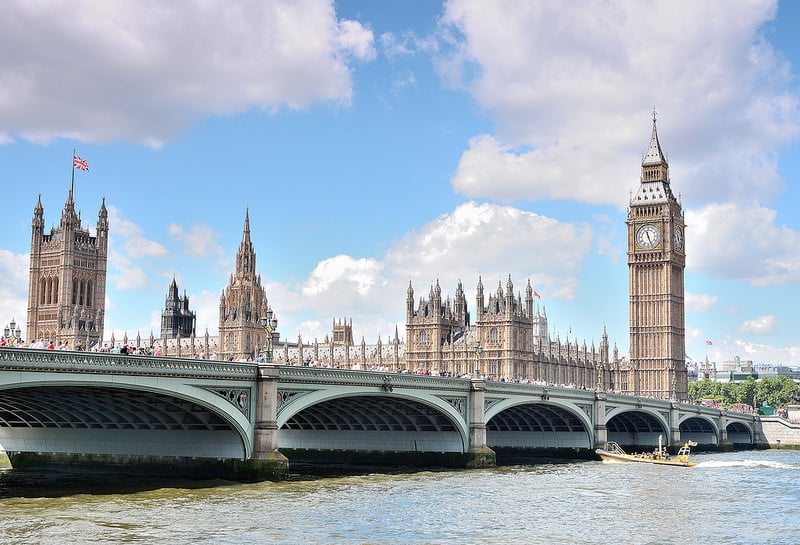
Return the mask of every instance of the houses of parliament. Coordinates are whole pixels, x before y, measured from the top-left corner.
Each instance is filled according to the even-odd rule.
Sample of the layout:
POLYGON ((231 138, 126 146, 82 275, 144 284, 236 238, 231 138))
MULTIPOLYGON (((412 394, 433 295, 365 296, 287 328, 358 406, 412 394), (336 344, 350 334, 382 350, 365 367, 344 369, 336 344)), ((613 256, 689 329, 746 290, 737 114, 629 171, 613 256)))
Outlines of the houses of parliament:
POLYGON ((660 146, 654 113, 650 142, 642 161, 640 183, 629 203, 627 217, 627 257, 629 274, 630 358, 620 358, 616 346, 611 347, 604 327, 598 344, 550 335, 546 313, 529 279, 524 284, 524 298, 510 276, 487 291, 480 276, 476 280, 476 295, 472 312, 460 280, 452 295, 443 295, 438 280, 419 299, 410 281, 406 293, 405 338, 397 331, 384 343, 380 338, 373 344, 353 341, 352 319, 333 319, 331 333, 320 341, 282 340, 277 329, 268 334, 261 322, 272 310, 256 266, 256 253, 250 236, 249 211, 245 212, 243 231, 233 273, 219 297, 219 336, 195 333, 196 315, 190 309, 188 295, 181 296, 174 278, 167 290, 159 336, 104 340, 103 334, 109 223, 104 199, 100 207, 94 234, 83 226, 70 189, 58 226, 45 233, 41 195, 35 207, 32 225, 27 323, 28 338, 48 339, 79 349, 101 349, 122 345, 164 356, 258 362, 266 345, 272 345, 275 363, 437 374, 449 376, 479 375, 494 380, 517 380, 662 398, 686 399, 688 395, 684 333, 685 227, 682 208, 671 189, 668 164, 660 146))

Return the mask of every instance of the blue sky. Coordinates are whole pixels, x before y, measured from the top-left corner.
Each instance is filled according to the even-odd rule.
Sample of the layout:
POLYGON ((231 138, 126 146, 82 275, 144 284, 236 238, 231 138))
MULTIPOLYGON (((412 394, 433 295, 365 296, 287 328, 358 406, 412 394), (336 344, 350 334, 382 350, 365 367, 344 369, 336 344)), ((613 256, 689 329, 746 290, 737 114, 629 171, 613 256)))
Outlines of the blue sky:
POLYGON ((478 275, 489 292, 511 275, 519 292, 530 278, 548 315, 551 334, 598 343, 604 326, 623 354, 628 350, 628 279, 625 218, 628 198, 639 182, 641 159, 649 141, 652 109, 656 106, 661 144, 670 162, 673 192, 681 195, 687 222, 686 316, 688 357, 800 365, 800 212, 800 41, 800 3, 767 1, 543 2, 454 0, 450 2, 396 1, 179 2, 17 1, 6 2, 0 29, 0 151, 3 187, 0 320, 26 320, 31 213, 41 192, 47 226, 57 225, 69 189, 73 148, 90 163, 90 171, 76 173, 75 197, 85 223, 93 228, 104 195, 111 217, 105 337, 158 335, 166 291, 174 275, 197 314, 197 333, 217 333, 219 297, 231 274, 248 206, 259 273, 285 339, 323 340, 335 319, 352 319, 356 339, 371 343, 404 330, 406 289, 411 281, 418 301, 437 280, 450 297, 461 279, 473 314, 478 275))

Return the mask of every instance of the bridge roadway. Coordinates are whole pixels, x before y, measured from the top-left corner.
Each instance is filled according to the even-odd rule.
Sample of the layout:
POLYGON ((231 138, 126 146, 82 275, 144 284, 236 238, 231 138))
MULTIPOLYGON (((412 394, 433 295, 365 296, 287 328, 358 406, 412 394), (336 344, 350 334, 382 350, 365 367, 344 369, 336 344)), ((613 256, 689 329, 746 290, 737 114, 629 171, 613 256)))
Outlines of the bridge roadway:
POLYGON ((547 452, 556 449, 588 453, 609 439, 628 446, 653 447, 661 435, 670 446, 689 440, 712 447, 728 444, 744 447, 765 445, 760 420, 752 415, 661 400, 518 383, 372 372, 67 351, 2 348, 0 352, 0 444, 16 467, 40 462, 122 464, 156 467, 227 467, 226 475, 243 480, 278 479, 288 475, 288 461, 282 452, 303 456, 314 453, 317 460, 350 454, 394 455, 396 461, 443 454, 465 467, 484 467, 496 464, 495 452, 547 452))

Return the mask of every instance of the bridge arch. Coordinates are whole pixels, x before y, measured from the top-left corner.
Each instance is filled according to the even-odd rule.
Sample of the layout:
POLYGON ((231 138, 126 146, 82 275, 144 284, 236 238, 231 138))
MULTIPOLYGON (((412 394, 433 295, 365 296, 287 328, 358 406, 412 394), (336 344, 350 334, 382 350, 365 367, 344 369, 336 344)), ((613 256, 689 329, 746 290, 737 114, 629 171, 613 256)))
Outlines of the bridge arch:
POLYGON ((245 413, 254 411, 254 396, 248 396, 245 409, 240 409, 213 388, 169 377, 127 377, 106 375, 88 376, 63 373, 43 379, 42 373, 21 372, 13 383, 0 384, 0 445, 9 452, 41 452, 67 454, 244 459, 251 455, 253 427, 245 413))
POLYGON ((754 436, 755 434, 753 430, 747 423, 736 421, 732 422, 728 421, 726 428, 728 441, 734 444, 746 444, 750 445, 755 443, 754 436))
POLYGON ((717 422, 709 416, 703 415, 685 414, 679 420, 680 441, 693 441, 701 445, 710 445, 719 446, 721 434, 717 422))
POLYGON ((466 421, 466 397, 460 405, 426 392, 405 393, 397 391, 390 393, 341 386, 337 388, 294 393, 279 406, 277 420, 279 431, 279 449, 357 450, 400 452, 447 452, 466 453, 469 447, 469 433, 466 421))
POLYGON ((493 404, 486 412, 487 445, 491 448, 591 448, 593 443, 592 424, 589 415, 574 405, 557 400, 539 401, 512 399, 506 399, 493 404))
POLYGON ((659 435, 662 439, 667 445, 670 441, 670 427, 665 415, 658 411, 647 407, 630 408, 626 407, 620 407, 613 410, 606 416, 607 438, 622 445, 656 446, 659 442, 659 435))

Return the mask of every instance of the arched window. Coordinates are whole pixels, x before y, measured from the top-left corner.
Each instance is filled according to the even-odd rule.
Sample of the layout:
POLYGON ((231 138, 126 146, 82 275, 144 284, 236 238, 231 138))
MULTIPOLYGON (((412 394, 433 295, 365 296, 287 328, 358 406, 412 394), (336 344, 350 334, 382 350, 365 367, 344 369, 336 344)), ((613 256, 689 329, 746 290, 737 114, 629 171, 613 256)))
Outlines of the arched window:
POLYGON ((497 328, 492 328, 490 332, 490 341, 493 343, 497 343, 499 339, 499 333, 497 328))

